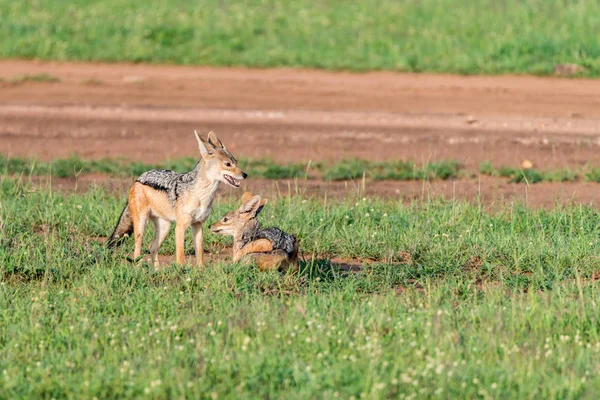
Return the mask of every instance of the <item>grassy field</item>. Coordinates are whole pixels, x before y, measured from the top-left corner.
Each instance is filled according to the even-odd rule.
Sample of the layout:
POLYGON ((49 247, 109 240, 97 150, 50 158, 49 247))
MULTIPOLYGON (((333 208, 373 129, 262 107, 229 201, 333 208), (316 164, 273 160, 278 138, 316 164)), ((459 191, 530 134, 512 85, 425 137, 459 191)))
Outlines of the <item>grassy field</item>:
MULTIPOLYGON (((541 182, 600 182, 600 168, 589 165, 572 169, 553 169, 549 170, 527 169, 506 166, 495 167, 489 162, 480 163, 479 170, 472 170, 453 160, 445 160, 420 164, 412 161, 371 161, 355 158, 329 163, 324 162, 316 163, 309 162, 280 164, 268 159, 243 159, 239 162, 242 169, 254 178, 275 179, 320 179, 336 181, 366 178, 377 180, 442 180, 466 178, 475 178, 480 175, 507 178, 509 182, 533 184, 541 182)), ((174 159, 160 164, 149 164, 121 159, 86 160, 74 155, 68 158, 43 161, 31 158, 9 157, 0 154, 0 174, 29 176, 48 175, 64 178, 93 173, 105 174, 109 176, 131 178, 151 169, 168 169, 183 173, 192 170, 197 160, 190 157, 174 159)))
POLYGON ((596 76, 600 74, 600 37, 596 34, 600 29, 600 3, 586 0, 418 0, 348 1, 334 0, 318 3, 306 0, 267 1, 263 0, 185 2, 180 0, 163 0, 148 2, 128 0, 86 1, 22 1, 0 0, 0 58, 34 58, 52 60, 91 60, 231 66, 272 67, 283 66, 359 70, 433 71, 467 74, 529 73, 550 74, 557 63, 577 63, 587 69, 582 75, 596 76))
MULTIPOLYGON (((457 178, 464 173, 459 163, 453 160, 427 163, 420 165, 411 161, 374 162, 358 159, 349 159, 333 163, 295 163, 279 164, 269 159, 242 159, 239 163, 240 167, 251 176, 269 179, 304 178, 322 178, 328 180, 344 180, 362 178, 363 176, 377 180, 387 179, 404 180, 445 179, 457 178)), ((120 159, 85 160, 75 155, 68 158, 43 162, 30 158, 8 157, 0 154, 0 173, 7 174, 38 175, 51 175, 59 177, 74 177, 81 174, 90 173, 100 173, 112 176, 135 177, 151 169, 168 169, 180 172, 186 172, 193 169, 198 160, 190 157, 176 159, 154 165, 120 159)))
MULTIPOLYGON (((593 398, 600 389, 600 293, 598 289, 600 216, 597 209, 581 206, 539 211, 512 204, 488 213, 481 205, 433 200, 407 205, 350 195, 345 201, 306 200, 294 193, 270 201, 261 216, 265 226, 274 223, 298 236, 304 256, 299 274, 260 273, 251 267, 216 260, 204 268, 168 266, 158 272, 146 265, 135 267, 125 261, 133 243, 109 254, 97 240, 111 231, 125 201, 98 188, 82 194, 61 193, 2 176, 0 184, 0 398, 133 398, 137 397, 242 398, 593 398), (328 260, 332 256, 375 260, 353 273, 341 271, 328 260)), ((226 238, 206 233, 208 252, 215 253, 229 242, 226 238)), ((214 221, 238 201, 218 200, 209 221, 214 221)), ((172 255, 174 246, 172 235, 161 250, 172 255)))

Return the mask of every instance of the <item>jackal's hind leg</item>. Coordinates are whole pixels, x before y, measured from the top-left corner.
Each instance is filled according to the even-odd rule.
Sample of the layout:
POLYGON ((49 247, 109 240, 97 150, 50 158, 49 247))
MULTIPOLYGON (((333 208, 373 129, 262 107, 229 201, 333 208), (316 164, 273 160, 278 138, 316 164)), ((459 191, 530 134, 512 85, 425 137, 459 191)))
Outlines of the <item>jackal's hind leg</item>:
POLYGON ((241 250, 241 254, 242 256, 253 253, 265 253, 273 251, 273 246, 272 242, 267 239, 257 239, 246 244, 241 250))
POLYGON ((152 260, 154 266, 157 267, 159 266, 158 254, 158 250, 170 231, 171 223, 167 220, 157 217, 151 217, 152 222, 154 223, 155 229, 155 234, 154 239, 150 247, 151 260, 152 260))
POLYGON ((142 249, 143 240, 148 220, 148 211, 143 211, 135 214, 138 214, 133 217, 134 233, 135 243, 135 247, 133 257, 134 260, 136 260, 140 257, 142 249))
POLYGON ((251 253, 244 256, 243 261, 254 261, 258 266, 260 271, 270 270, 269 271, 275 270, 279 270, 284 264, 287 264, 288 257, 284 250, 277 250, 267 253, 251 253))

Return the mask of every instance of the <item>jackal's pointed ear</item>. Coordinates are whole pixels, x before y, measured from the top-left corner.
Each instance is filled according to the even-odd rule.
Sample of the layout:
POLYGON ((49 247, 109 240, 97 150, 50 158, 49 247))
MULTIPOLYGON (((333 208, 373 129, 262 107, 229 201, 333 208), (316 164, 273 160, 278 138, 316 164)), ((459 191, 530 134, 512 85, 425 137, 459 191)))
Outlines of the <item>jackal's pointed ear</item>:
POLYGON ((241 202, 242 204, 247 202, 248 200, 254 196, 251 192, 247 191, 242 195, 241 200, 241 202))
POLYGON ((202 156, 209 155, 212 153, 211 148, 211 146, 203 139, 201 137, 197 132, 195 129, 194 132, 196 139, 198 143, 199 149, 202 156))
POLYGON ((251 217, 255 216, 258 212, 260 207, 261 207, 261 197, 258 195, 252 197, 248 200, 242 204, 239 210, 241 214, 245 214, 251 217))
POLYGON ((225 149, 225 147, 221 141, 213 131, 210 131, 208 134, 208 141, 212 146, 216 148, 220 148, 225 149))
POLYGON ((264 206, 268 201, 269 200, 265 198, 261 200, 258 208, 255 215, 258 215, 262 210, 264 206))

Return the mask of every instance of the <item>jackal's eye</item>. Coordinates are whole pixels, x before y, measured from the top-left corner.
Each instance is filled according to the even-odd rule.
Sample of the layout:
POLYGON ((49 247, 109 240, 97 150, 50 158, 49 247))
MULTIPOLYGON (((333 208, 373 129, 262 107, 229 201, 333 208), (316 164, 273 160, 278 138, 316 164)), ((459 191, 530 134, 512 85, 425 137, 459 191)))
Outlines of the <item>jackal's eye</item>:
POLYGON ((222 220, 222 222, 227 222, 228 220, 227 216, 226 218, 225 216, 222 220))
POLYGON ((231 167, 233 165, 229 162, 225 162, 225 166, 227 167, 231 167))

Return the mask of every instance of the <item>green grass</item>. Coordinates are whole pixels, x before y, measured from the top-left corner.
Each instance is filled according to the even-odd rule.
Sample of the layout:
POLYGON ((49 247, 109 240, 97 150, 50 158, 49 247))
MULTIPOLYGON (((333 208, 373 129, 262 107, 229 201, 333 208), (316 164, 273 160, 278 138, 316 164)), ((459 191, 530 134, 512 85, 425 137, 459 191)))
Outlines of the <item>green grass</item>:
MULTIPOLYGON (((239 166, 253 178, 274 179, 314 179, 318 178, 336 181, 366 178, 377 180, 443 180, 475 177, 477 175, 454 160, 445 160, 420 164, 409 161, 393 161, 377 162, 354 158, 331 163, 317 162, 279 164, 269 159, 241 159, 239 166)), ((120 177, 136 177, 146 171, 153 169, 167 169, 183 172, 193 169, 197 159, 189 157, 174 159, 158 164, 149 164, 119 159, 84 160, 75 155, 68 158, 42 162, 35 159, 4 156, 0 153, 0 173, 5 174, 32 175, 51 175, 63 178, 72 177, 82 174, 97 173, 120 177)), ((543 171, 505 166, 496 168, 489 162, 482 162, 479 167, 479 173, 488 176, 508 178, 509 182, 533 184, 541 182, 575 182, 579 181, 600 182, 600 168, 589 166, 573 169, 558 169, 543 171)))
MULTIPOLYGON (((454 160, 445 160, 420 164, 409 161, 393 161, 377 162, 354 158, 331 163, 297 163, 279 164, 269 159, 241 159, 239 166, 253 178, 274 179, 321 179, 337 181, 366 178, 377 180, 443 180, 475 177, 477 175, 454 160)), ((62 178, 73 177, 83 174, 97 173, 126 178, 136 177, 146 171, 153 169, 167 169, 183 172, 192 170, 197 160, 190 157, 179 158, 156 164, 150 164, 119 159, 84 160, 75 155, 68 158, 42 162, 35 159, 4 156, 0 154, 0 174, 35 175, 51 175, 62 178)), ((600 182, 600 168, 589 166, 573 169, 556 169, 545 171, 504 166, 496 168, 489 162, 482 162, 479 167, 479 173, 488 176, 507 178, 509 182, 533 184, 541 182, 576 182, 581 181, 600 182)))
POLYGON ((311 164, 291 163, 284 165, 280 165, 269 159, 262 160, 241 160, 239 164, 244 171, 250 175, 270 179, 281 179, 302 177, 303 176, 308 177, 308 171, 311 164))
POLYGON ((582 0, 501 0, 394 0, 350 2, 339 0, 317 3, 308 0, 288 1, 244 0, 235 2, 205 1, 200 3, 171 0, 144 2, 130 0, 74 1, 53 0, 41 2, 0 0, 0 38, 0 57, 32 58, 52 60, 116 61, 231 66, 272 67, 289 66, 333 69, 453 72, 464 74, 483 73, 487 74, 514 73, 550 74, 556 64, 575 63, 587 68, 583 75, 598 76, 600 69, 600 3, 582 0))
MULTIPOLYGON (((447 161, 428 163, 420 166, 408 161, 386 162, 373 162, 356 159, 343 160, 339 162, 330 164, 324 163, 298 163, 278 164, 269 159, 256 160, 242 159, 239 163, 240 167, 252 177, 268 179, 277 179, 310 178, 321 177, 328 180, 344 180, 361 178, 364 174, 368 177, 377 180, 384 179, 407 180, 440 179, 448 179, 457 178, 461 171, 461 166, 456 161, 447 161)), ((183 172, 192 170, 197 160, 189 157, 172 160, 159 164, 149 164, 118 159, 84 160, 75 155, 65 159, 57 159, 47 162, 41 162, 35 159, 5 157, 0 154, 0 173, 9 174, 40 175, 51 175, 65 178, 87 173, 100 173, 115 176, 128 177, 137 176, 151 169, 167 169, 183 172)))
MULTIPOLYGON (((86 160, 74 155, 68 158, 42 162, 35 159, 14 157, 7 157, 0 154, 0 173, 9 174, 40 175, 50 175, 66 178, 88 173, 98 173, 124 177, 133 177, 138 176, 144 172, 153 169, 168 169, 183 172, 189 171, 193 169, 198 160, 190 157, 179 158, 158 164, 150 164, 139 162, 133 162, 122 159, 114 159, 86 160)), ((258 160, 252 160, 242 159, 239 164, 247 173, 255 177, 270 179, 281 179, 301 177, 305 177, 310 164, 291 163, 284 165, 280 165, 268 159, 258 160)))
POLYGON ((498 169, 494 168, 490 162, 481 162, 479 172, 484 175, 491 176, 496 176, 508 178, 510 182, 517 183, 525 183, 532 184, 542 182, 575 182, 579 181, 600 182, 600 169, 588 165, 582 168, 574 170, 572 169, 557 169, 545 171, 540 171, 536 169, 526 169, 503 166, 498 169))
POLYGON ((330 180, 344 180, 361 178, 363 176, 377 180, 391 179, 392 180, 416 180, 439 179, 450 179, 457 178, 461 171, 461 167, 459 163, 455 161, 432 162, 419 166, 410 161, 373 162, 359 159, 347 159, 339 162, 322 168, 324 178, 330 180))
MULTIPOLYGON (((141 397, 244 398, 428 398, 592 398, 600 389, 600 290, 592 275, 600 270, 598 209, 582 206, 558 207, 548 211, 530 209, 514 204, 491 214, 478 204, 432 200, 412 205, 351 196, 343 201, 306 200, 292 194, 270 202, 260 216, 267 226, 273 221, 299 238, 303 252, 314 254, 302 262, 299 275, 258 272, 251 267, 215 262, 204 268, 168 266, 157 272, 145 265, 136 268, 124 260, 133 247, 130 241, 114 254, 105 251, 95 238, 109 233, 125 201, 98 188, 82 194, 55 192, 2 176, 0 186, 0 398, 137 398, 141 397), (327 260, 329 255, 372 258, 376 261, 355 274, 338 271, 327 260)), ((214 221, 238 202, 216 201, 210 221, 214 221)), ((209 251, 215 253, 227 240, 208 233, 205 237, 209 251)), ((161 252, 173 254, 172 235, 161 252)))

